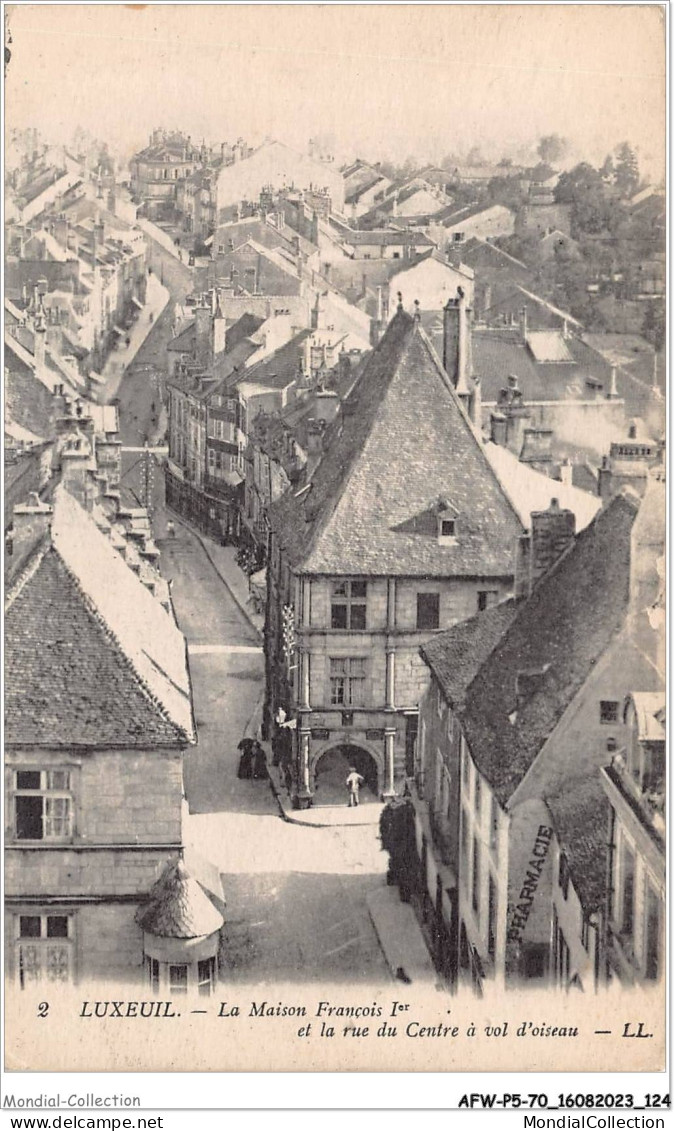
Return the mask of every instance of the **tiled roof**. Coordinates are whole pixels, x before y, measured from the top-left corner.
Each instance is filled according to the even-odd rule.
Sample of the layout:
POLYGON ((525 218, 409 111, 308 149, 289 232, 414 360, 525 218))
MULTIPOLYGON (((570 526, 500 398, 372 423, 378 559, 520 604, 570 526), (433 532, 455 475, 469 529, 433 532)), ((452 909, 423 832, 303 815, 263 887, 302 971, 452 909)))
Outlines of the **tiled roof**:
POLYGON ((194 320, 168 342, 167 350, 175 352, 188 352, 194 348, 196 335, 196 326, 194 320))
POLYGON ((380 229, 368 231, 352 230, 346 231, 342 230, 341 237, 345 243, 355 246, 370 245, 385 246, 401 244, 433 246, 433 241, 423 232, 404 231, 389 229, 380 229))
POLYGON ((437 679, 448 702, 455 709, 461 708, 467 690, 482 664, 488 657, 515 615, 518 605, 514 598, 493 606, 444 632, 435 635, 420 648, 420 653, 437 679))
MULTIPOLYGON (((536 361, 529 347, 524 344, 518 329, 492 329, 472 328, 472 351, 474 375, 480 378, 483 402, 494 402, 498 400, 500 391, 507 383, 507 376, 517 375, 525 402, 567 400, 571 399, 590 400, 595 399, 595 390, 587 385, 587 378, 600 384, 606 392, 610 386, 610 365, 598 354, 578 338, 570 337, 564 342, 571 357, 571 362, 546 362, 536 361)), ((422 320, 436 348, 442 350, 442 318, 441 314, 422 312, 422 320)))
POLYGON ((237 378, 237 384, 243 383, 277 389, 285 388, 297 379, 300 369, 300 360, 304 341, 313 333, 308 329, 302 331, 270 355, 242 372, 237 378))
POLYGON ((143 746, 182 745, 194 739, 190 686, 184 638, 172 618, 134 574, 95 523, 63 487, 56 488, 51 533, 13 579, 7 595, 5 626, 6 724, 5 735, 7 742, 57 746, 143 746))
POLYGON ((353 573, 384 576, 506 576, 512 574, 514 541, 523 528, 491 469, 482 446, 419 322, 399 309, 377 348, 371 353, 342 409, 343 425, 315 471, 310 489, 297 499, 290 493, 275 504, 273 524, 293 564, 309 573, 353 573), (460 533, 454 545, 440 545, 437 536, 437 509, 440 496, 458 512, 460 533))
POLYGON ((607 893, 610 804, 602 786, 600 775, 597 767, 589 767, 587 772, 565 783, 563 789, 545 799, 552 816, 555 830, 561 848, 567 859, 573 885, 586 915, 604 909, 607 893))
POLYGON ((463 721, 467 742, 479 771, 489 780, 502 804, 506 803, 524 777, 563 714, 616 634, 622 629, 628 607, 632 526, 638 509, 633 500, 619 494, 577 538, 574 545, 541 580, 527 600, 521 602, 512 623, 480 669, 467 692, 463 721), (536 692, 525 702, 517 704, 516 679, 518 671, 542 672, 536 692))
POLYGON ((227 328, 226 335, 226 352, 231 352, 234 348, 240 342, 257 332, 263 324, 265 320, 264 318, 251 313, 244 313, 240 318, 227 328))
POLYGON ((150 892, 146 904, 139 909, 135 920, 144 931, 155 936, 166 938, 195 939, 212 934, 223 926, 225 920, 196 879, 190 875, 183 861, 179 861, 169 866, 150 892))

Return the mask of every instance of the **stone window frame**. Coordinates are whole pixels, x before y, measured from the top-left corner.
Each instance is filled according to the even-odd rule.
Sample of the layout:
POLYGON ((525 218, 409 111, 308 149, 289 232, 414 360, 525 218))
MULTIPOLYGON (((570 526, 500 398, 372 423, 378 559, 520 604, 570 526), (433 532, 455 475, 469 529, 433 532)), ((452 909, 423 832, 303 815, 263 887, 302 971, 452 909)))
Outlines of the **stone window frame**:
POLYGON ((436 592, 418 591, 416 595, 416 628, 420 631, 432 631, 440 628, 440 593, 436 592), (423 616, 421 606, 425 604, 431 606, 430 610, 434 615, 430 617, 428 606, 425 610, 423 616), (436 623, 426 623, 426 621, 430 622, 431 620, 436 623))
POLYGON ((11 823, 10 828, 12 841, 20 844, 71 843, 75 836, 75 795, 74 780, 76 769, 71 765, 52 766, 23 764, 11 766, 10 789, 11 823), (43 798, 42 821, 42 837, 18 836, 18 814, 17 799, 22 798, 43 798), (39 774, 40 778, 39 786, 19 785, 19 775, 39 774), (60 816, 57 812, 49 813, 49 801, 67 801, 60 816), (60 785, 49 781, 57 775, 65 775, 66 781, 60 785), (58 821, 65 821, 65 831, 54 831, 58 821))
POLYGON ((368 665, 366 656, 329 656, 329 683, 330 703, 332 707, 347 708, 361 708, 367 705, 367 687, 368 665), (343 699, 338 698, 337 681, 341 681, 343 699), (362 665, 358 674, 353 674, 352 665, 362 665), (341 673, 332 668, 337 664, 343 664, 344 668, 341 673), (353 696, 356 688, 360 691, 360 696, 353 696))
POLYGON ((368 585, 367 580, 360 578, 344 578, 332 580, 330 587, 330 628, 337 631, 367 631, 367 605, 368 585), (335 624, 335 609, 344 610, 345 625, 335 624), (362 610, 362 625, 353 623, 354 619, 360 619, 360 614, 354 618, 355 610, 362 610), (362 586, 363 594, 354 593, 354 586, 362 586))
POLYGON ((15 914, 15 933, 16 977, 19 985, 22 990, 44 981, 55 983, 73 983, 75 974, 75 916, 72 912, 29 907, 15 914), (50 931, 50 921, 65 920, 66 934, 50 931), (38 933, 31 933, 28 929, 28 920, 38 921, 38 933), (35 976, 31 976, 32 969, 39 971, 35 976))

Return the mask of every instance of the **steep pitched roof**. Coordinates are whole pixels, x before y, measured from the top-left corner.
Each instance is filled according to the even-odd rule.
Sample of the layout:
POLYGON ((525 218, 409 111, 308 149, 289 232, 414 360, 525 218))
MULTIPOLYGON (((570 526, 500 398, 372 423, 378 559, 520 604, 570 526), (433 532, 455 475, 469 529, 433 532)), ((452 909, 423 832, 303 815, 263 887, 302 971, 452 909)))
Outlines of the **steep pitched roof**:
POLYGON ((194 739, 190 686, 184 638, 172 618, 134 574, 95 523, 62 486, 55 490, 51 535, 33 553, 8 590, 5 621, 6 723, 5 735, 7 742, 55 746, 143 746, 182 745, 194 739))
POLYGON ((438 633, 420 648, 420 654, 436 677, 449 704, 455 709, 461 708, 467 690, 482 664, 488 657, 515 616, 519 604, 513 598, 493 606, 442 633, 438 633))
POLYGON ((303 343, 313 333, 309 328, 296 334, 293 338, 267 357, 240 373, 236 374, 236 384, 249 384, 267 388, 282 389, 293 383, 298 377, 300 361, 303 343))
POLYGON ((383 576, 507 576, 512 573, 514 541, 522 527, 491 469, 479 439, 419 322, 399 309, 378 346, 370 356, 342 409, 343 425, 315 471, 310 488, 297 498, 291 493, 277 502, 272 522, 294 565, 309 573, 356 573, 383 576), (455 544, 440 544, 437 535, 437 509, 440 495, 458 514, 460 531, 455 544))
POLYGON ((565 783, 563 789, 545 798, 562 851, 566 855, 573 885, 586 915, 604 909, 607 893, 606 883, 609 843, 609 818, 610 804, 602 785, 599 770, 595 767, 588 767, 588 771, 565 783))
POLYGON ((540 581, 526 601, 521 602, 514 620, 480 669, 467 692, 463 721, 467 742, 479 771, 488 779, 503 805, 512 796, 567 708, 616 634, 622 629, 628 607, 632 526, 638 509, 633 500, 619 494, 577 538, 574 545, 540 581), (536 689, 526 702, 517 703, 516 680, 518 671, 541 672, 536 689))

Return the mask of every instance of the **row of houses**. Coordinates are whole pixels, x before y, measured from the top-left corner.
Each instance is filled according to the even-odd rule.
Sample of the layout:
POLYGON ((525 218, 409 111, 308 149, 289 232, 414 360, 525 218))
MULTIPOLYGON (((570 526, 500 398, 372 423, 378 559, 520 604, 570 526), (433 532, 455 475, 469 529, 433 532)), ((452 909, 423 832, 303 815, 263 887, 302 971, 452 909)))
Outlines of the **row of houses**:
POLYGON ((59 387, 53 396, 52 438, 34 491, 27 490, 26 475, 6 493, 7 519, 5 607, 5 949, 8 985, 29 990, 41 984, 133 983, 155 997, 214 992, 217 978, 224 900, 217 870, 184 850, 183 758, 196 737, 186 643, 174 617, 169 585, 157 568, 159 553, 147 512, 123 485, 116 410, 71 400, 59 387))
POLYGON ((663 972, 665 893, 664 787, 665 713, 664 674, 664 484, 659 473, 649 478, 642 502, 635 493, 614 495, 585 531, 575 534, 572 513, 556 505, 533 515, 530 532, 521 542, 513 597, 427 642, 420 650, 431 680, 419 714, 419 737, 404 820, 412 825, 405 898, 412 899, 439 971, 453 988, 468 984, 482 994, 492 986, 525 985, 594 990, 615 979, 625 984, 656 982, 663 972))

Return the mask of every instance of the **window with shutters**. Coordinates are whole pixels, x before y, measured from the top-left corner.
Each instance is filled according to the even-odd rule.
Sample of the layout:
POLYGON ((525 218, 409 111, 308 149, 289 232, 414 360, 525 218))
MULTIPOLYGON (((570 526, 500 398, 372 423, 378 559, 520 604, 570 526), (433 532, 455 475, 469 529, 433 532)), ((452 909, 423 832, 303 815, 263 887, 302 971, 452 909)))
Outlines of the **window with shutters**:
POLYGON ((19 840, 68 841, 73 836, 73 799, 71 789, 71 771, 67 769, 24 769, 14 771, 13 784, 14 836, 19 840))
POLYGON ((72 916, 65 914, 31 912, 17 916, 18 938, 16 943, 18 980, 22 989, 43 981, 67 983, 73 980, 74 921, 72 916))

